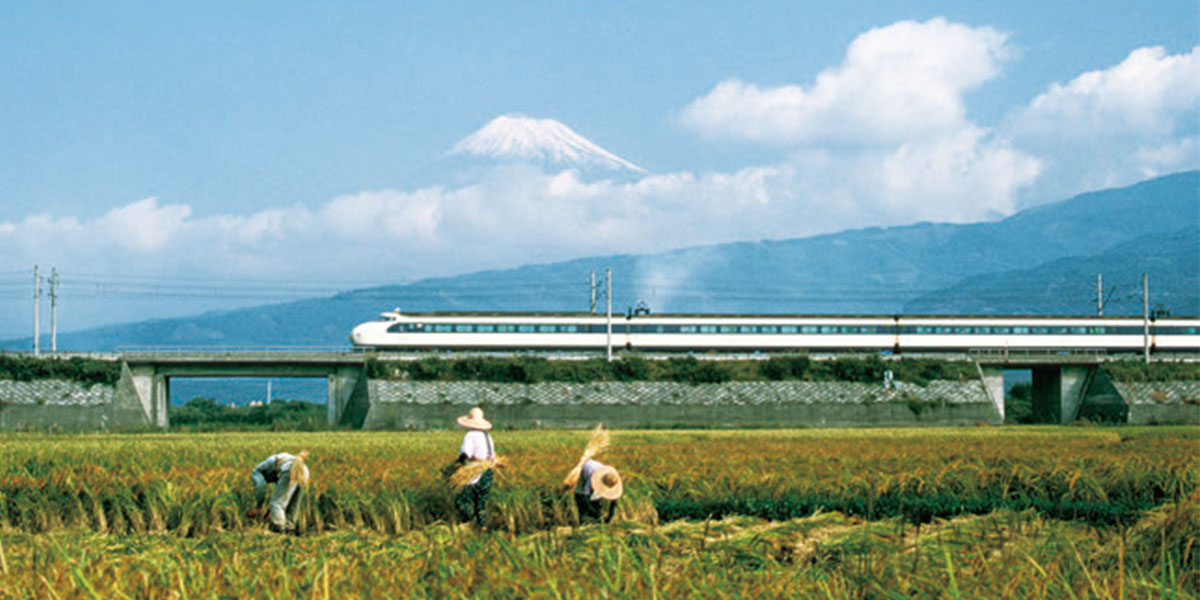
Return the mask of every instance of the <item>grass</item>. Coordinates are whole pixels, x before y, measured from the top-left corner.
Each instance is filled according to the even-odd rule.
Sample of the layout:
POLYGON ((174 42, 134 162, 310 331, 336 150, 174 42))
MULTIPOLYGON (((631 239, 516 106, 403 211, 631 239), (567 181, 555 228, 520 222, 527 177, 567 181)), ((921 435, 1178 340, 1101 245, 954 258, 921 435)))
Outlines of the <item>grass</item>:
POLYGON ((832 512, 780 522, 741 517, 705 522, 679 522, 657 527, 634 522, 557 528, 525 535, 473 533, 443 524, 394 536, 364 530, 342 531, 303 537, 281 537, 257 531, 241 531, 195 539, 147 535, 109 536, 92 533, 2 534, 9 564, 0 598, 51 597, 182 597, 366 598, 391 593, 435 597, 471 596, 506 598, 571 597, 662 598, 685 597, 980 598, 1195 598, 1196 574, 1181 571, 1176 557, 1147 561, 1130 556, 1121 570, 1109 548, 1120 543, 1119 533, 1096 530, 1078 522, 1045 520, 1032 513, 1001 513, 934 522, 918 532, 901 520, 865 521, 832 512))
POLYGON ((475 534, 459 524, 438 468, 454 457, 462 434, 447 432, 391 433, 367 432, 80 435, 5 434, 0 444, 0 598, 107 597, 375 597, 390 590, 428 596, 565 597, 825 597, 1190 598, 1200 594, 1195 544, 1200 528, 1200 459, 1195 428, 1077 428, 1033 427, 919 430, 613 431, 611 448, 600 459, 621 469, 626 491, 613 525, 578 525, 572 500, 556 487, 588 440, 587 432, 497 432, 497 451, 510 459, 494 487, 487 520, 495 533, 475 534), (275 451, 312 451, 313 487, 301 513, 303 536, 277 537, 244 517, 253 502, 248 475, 255 462, 275 451))

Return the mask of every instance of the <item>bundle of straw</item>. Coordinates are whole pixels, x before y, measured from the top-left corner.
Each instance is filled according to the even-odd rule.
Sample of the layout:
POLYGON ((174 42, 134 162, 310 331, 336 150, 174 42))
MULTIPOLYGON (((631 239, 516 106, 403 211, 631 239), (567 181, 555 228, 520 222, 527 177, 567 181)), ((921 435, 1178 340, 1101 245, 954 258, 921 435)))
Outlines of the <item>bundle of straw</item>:
POLYGON ((457 490, 463 488, 471 481, 486 471, 497 467, 507 465, 507 460, 505 457, 497 456, 492 459, 475 460, 465 463, 459 467, 450 475, 449 480, 452 487, 457 490))
POLYGON ((607 449, 610 443, 609 436, 609 432, 603 428, 603 424, 598 424, 592 433, 583 453, 577 463, 562 482, 563 488, 572 488, 577 485, 584 463, 598 455, 602 452, 607 449))

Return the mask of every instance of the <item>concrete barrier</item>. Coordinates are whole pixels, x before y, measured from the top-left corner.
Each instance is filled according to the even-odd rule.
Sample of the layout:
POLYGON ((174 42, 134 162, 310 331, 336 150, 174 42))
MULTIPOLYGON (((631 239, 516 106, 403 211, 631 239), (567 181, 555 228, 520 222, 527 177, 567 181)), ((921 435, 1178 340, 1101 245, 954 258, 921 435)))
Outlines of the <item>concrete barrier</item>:
POLYGON ((1003 419, 981 381, 957 382, 935 381, 924 387, 902 384, 888 391, 877 385, 841 382, 733 382, 718 384, 689 384, 665 382, 629 382, 506 384, 475 382, 404 382, 372 380, 369 384, 370 406, 363 427, 369 429, 419 429, 448 427, 471 406, 483 406, 489 419, 501 427, 590 427, 600 422, 615 428, 639 428, 702 427, 706 428, 904 426, 1001 424, 1003 419))

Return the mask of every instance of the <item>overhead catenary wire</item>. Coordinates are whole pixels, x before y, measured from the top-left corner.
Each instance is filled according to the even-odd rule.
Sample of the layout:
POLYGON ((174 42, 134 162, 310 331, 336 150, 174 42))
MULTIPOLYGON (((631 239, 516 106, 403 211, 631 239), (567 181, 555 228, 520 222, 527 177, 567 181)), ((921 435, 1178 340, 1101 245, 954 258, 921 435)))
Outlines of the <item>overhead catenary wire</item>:
MULTIPOLYGON (((124 273, 58 272, 57 294, 70 303, 99 302, 110 300, 168 299, 179 301, 273 302, 336 297, 349 301, 393 303, 413 294, 420 296, 432 291, 467 310, 473 305, 490 306, 503 297, 512 300, 513 310, 520 310, 522 298, 579 297, 579 278, 565 273, 550 277, 532 273, 479 274, 467 280, 448 278, 393 282, 362 279, 280 279, 165 276, 124 273)), ((670 306, 693 304, 806 304, 813 305, 866 304, 916 300, 936 292, 948 299, 960 294, 942 287, 891 289, 884 286, 857 286, 749 289, 739 282, 711 284, 695 278, 655 278, 653 285, 641 286, 631 277, 613 283, 625 303, 631 305, 640 299, 649 302, 651 309, 659 298, 669 299, 670 306), (650 287, 651 297, 639 297, 650 287)), ((1091 301, 1088 281, 1056 286, 1034 285, 1016 287, 974 288, 963 291, 975 302, 1012 302, 1052 291, 1062 296, 1078 297, 1080 308, 1091 301)), ((1119 281, 1110 287, 1106 305, 1113 309, 1141 307, 1140 281, 1119 281)), ((0 301, 29 297, 28 271, 0 273, 0 301)))

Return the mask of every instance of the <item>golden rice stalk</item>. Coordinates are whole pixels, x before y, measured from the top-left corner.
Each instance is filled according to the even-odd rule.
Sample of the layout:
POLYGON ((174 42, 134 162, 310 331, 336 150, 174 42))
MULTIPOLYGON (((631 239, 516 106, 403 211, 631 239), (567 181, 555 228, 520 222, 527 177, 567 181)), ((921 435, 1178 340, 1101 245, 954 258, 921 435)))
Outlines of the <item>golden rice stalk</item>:
POLYGON ((506 465, 508 460, 504 457, 498 456, 493 459, 474 460, 466 463, 461 466, 450 475, 449 481, 453 489, 460 489, 464 487, 472 480, 486 471, 497 467, 506 465))
POLYGON ((609 432, 603 428, 603 424, 598 424, 592 433, 583 453, 577 463, 568 474, 562 483, 564 488, 574 488, 578 482, 584 463, 593 458, 608 448, 610 444, 609 432))

